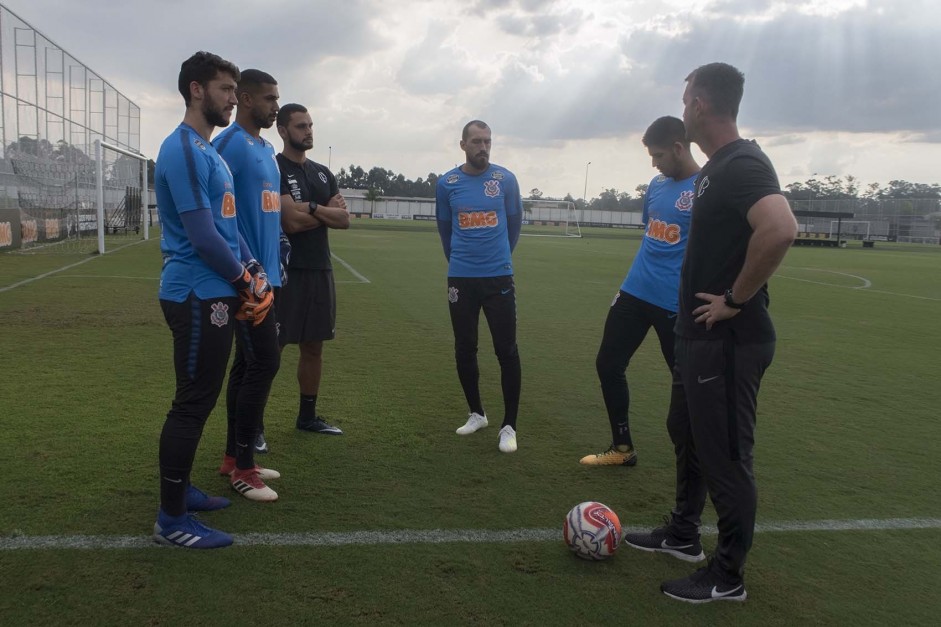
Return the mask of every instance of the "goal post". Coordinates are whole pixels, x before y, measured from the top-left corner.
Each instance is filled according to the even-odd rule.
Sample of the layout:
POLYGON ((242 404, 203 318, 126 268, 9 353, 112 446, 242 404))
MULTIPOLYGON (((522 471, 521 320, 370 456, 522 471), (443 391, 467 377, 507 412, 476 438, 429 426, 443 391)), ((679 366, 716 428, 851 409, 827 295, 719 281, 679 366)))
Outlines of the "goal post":
POLYGON ((847 220, 830 220, 830 231, 829 235, 830 239, 839 239, 849 238, 861 240, 870 240, 871 221, 847 220))
POLYGON ((551 237, 582 237, 577 213, 574 203, 567 201, 545 200, 523 199, 523 224, 521 235, 551 237))
POLYGON ((137 236, 142 235, 144 240, 149 239, 148 200, 147 187, 148 177, 146 157, 100 140, 95 140, 96 184, 96 213, 98 248, 99 254, 106 254, 106 235, 130 237, 132 232, 137 236))

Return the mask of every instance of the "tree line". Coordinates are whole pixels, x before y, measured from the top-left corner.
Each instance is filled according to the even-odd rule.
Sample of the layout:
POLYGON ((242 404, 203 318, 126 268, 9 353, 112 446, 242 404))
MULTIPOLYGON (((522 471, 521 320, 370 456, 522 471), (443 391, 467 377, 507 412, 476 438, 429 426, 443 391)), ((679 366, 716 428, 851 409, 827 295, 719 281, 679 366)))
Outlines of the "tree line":
MULTIPOLYGON (((851 199, 870 200, 893 199, 941 199, 941 184, 914 183, 903 180, 893 180, 884 186, 874 182, 864 186, 855 176, 827 176, 820 178, 815 174, 807 180, 786 185, 782 192, 790 200, 840 200, 851 199)), ((340 169, 336 176, 340 188, 366 190, 368 198, 376 200, 382 197, 396 196, 434 198, 438 174, 430 172, 426 178, 420 177, 413 181, 401 174, 381 167, 374 167, 367 171, 359 166, 352 165, 340 169)), ((537 188, 533 188, 525 198, 532 200, 559 200, 571 202, 579 209, 618 211, 641 211, 647 184, 639 184, 631 192, 610 188, 604 188, 598 196, 590 199, 576 198, 569 194, 560 198, 548 196, 537 188)))
MULTIPOLYGON (((811 201, 856 199, 861 200, 906 199, 941 199, 941 185, 908 182, 904 180, 891 180, 885 187, 876 182, 864 186, 854 175, 819 177, 815 174, 805 181, 788 184, 782 191, 789 200, 811 201)), ((335 174, 340 188, 364 190, 368 199, 375 200, 384 197, 403 197, 434 198, 439 174, 433 172, 413 180, 391 170, 376 166, 368 170, 353 164, 343 167, 335 174)), ((54 144, 46 140, 22 137, 6 146, 6 155, 25 154, 45 160, 69 164, 78 170, 93 169, 94 160, 78 148, 61 139, 54 144)), ((531 200, 559 200, 571 202, 579 209, 618 211, 641 211, 647 184, 639 184, 630 192, 607 187, 596 197, 590 199, 576 198, 568 194, 561 198, 547 196, 536 187, 526 197, 531 200)), ((135 171, 137 166, 133 159, 120 154, 105 174, 110 178, 129 178, 124 171, 135 171)), ((154 161, 148 159, 148 179, 153 184, 154 161)))

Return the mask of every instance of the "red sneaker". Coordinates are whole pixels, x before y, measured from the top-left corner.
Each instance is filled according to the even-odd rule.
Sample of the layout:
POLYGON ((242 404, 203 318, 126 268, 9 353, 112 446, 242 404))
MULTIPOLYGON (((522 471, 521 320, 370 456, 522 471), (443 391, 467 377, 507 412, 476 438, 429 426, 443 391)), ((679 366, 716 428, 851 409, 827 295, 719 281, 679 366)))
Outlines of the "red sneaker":
POLYGON ((277 500, 278 496, 276 492, 265 485, 258 473, 255 469, 241 470, 237 469, 232 473, 230 481, 233 488, 238 492, 250 500, 262 502, 272 502, 277 500))
MULTIPOLYGON (((218 471, 221 476, 231 476, 236 469, 235 457, 227 455, 224 456, 222 464, 219 468, 218 471)), ((254 468, 263 480, 277 479, 281 477, 281 474, 275 470, 261 467, 256 464, 254 468)))

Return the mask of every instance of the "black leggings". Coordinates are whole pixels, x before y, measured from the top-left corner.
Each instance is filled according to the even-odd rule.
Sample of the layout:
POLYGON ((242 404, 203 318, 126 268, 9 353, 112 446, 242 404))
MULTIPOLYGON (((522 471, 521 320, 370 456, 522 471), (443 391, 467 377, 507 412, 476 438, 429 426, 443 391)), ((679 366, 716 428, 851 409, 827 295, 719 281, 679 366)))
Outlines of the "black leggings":
POLYGON ((238 321, 236 329, 236 351, 229 375, 226 398, 227 408, 227 429, 226 454, 236 457, 237 468, 246 469, 254 467, 253 446, 256 436, 263 431, 263 416, 272 383, 280 367, 280 351, 275 309, 271 308, 262 323, 256 326, 251 321, 238 321))
POLYGON ((459 379, 471 412, 484 413, 479 390, 479 372, 477 358, 479 313, 483 309, 491 334, 494 348, 501 370, 501 383, 504 400, 504 426, 509 425, 515 429, 521 389, 521 369, 516 337, 516 311, 515 288, 512 276, 476 278, 448 277, 449 310, 455 339, 455 357, 459 379))
POLYGON ((668 368, 672 370, 674 362, 674 337, 673 328, 676 318, 676 313, 656 306, 633 296, 623 291, 619 291, 608 312, 601 345, 596 358, 596 367, 611 427, 612 443, 633 446, 629 425, 629 390, 625 373, 631 358, 643 341, 650 327, 654 328, 660 342, 661 351, 668 368))
POLYGON ((201 300, 191 293, 187 301, 180 303, 164 300, 159 301, 167 323, 173 335, 173 355, 176 378, 176 394, 160 435, 159 453, 161 496, 161 506, 166 515, 177 516, 186 512, 185 495, 193 462, 206 420, 214 408, 222 387, 230 354, 239 301, 238 297, 230 297, 201 300))

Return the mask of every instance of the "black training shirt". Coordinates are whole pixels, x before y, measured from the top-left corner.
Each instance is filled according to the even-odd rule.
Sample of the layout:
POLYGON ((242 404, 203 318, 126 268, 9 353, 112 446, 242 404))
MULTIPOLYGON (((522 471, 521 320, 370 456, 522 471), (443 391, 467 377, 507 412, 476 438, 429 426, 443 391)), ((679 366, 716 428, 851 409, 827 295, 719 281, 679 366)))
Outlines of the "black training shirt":
MULTIPOLYGON (((288 159, 282 154, 277 154, 277 160, 281 174, 281 195, 289 195, 297 202, 306 204, 312 201, 324 206, 339 190, 335 177, 326 167, 308 159, 302 165, 288 159)), ((328 228, 322 225, 317 228, 288 235, 292 248, 289 267, 299 269, 332 270, 328 237, 328 228)))
POLYGON ((752 206, 766 196, 781 193, 777 176, 770 161, 754 141, 739 139, 721 147, 703 167, 696 181, 689 238, 681 273, 678 316, 675 330, 677 335, 694 339, 723 339, 731 336, 738 343, 758 343, 774 341, 775 333, 768 311, 769 297, 766 283, 735 317, 713 325, 711 332, 706 330, 704 323, 696 323, 691 311, 706 302, 694 297, 699 292, 722 295, 731 287, 743 267, 752 230, 747 220, 747 213, 752 206))

